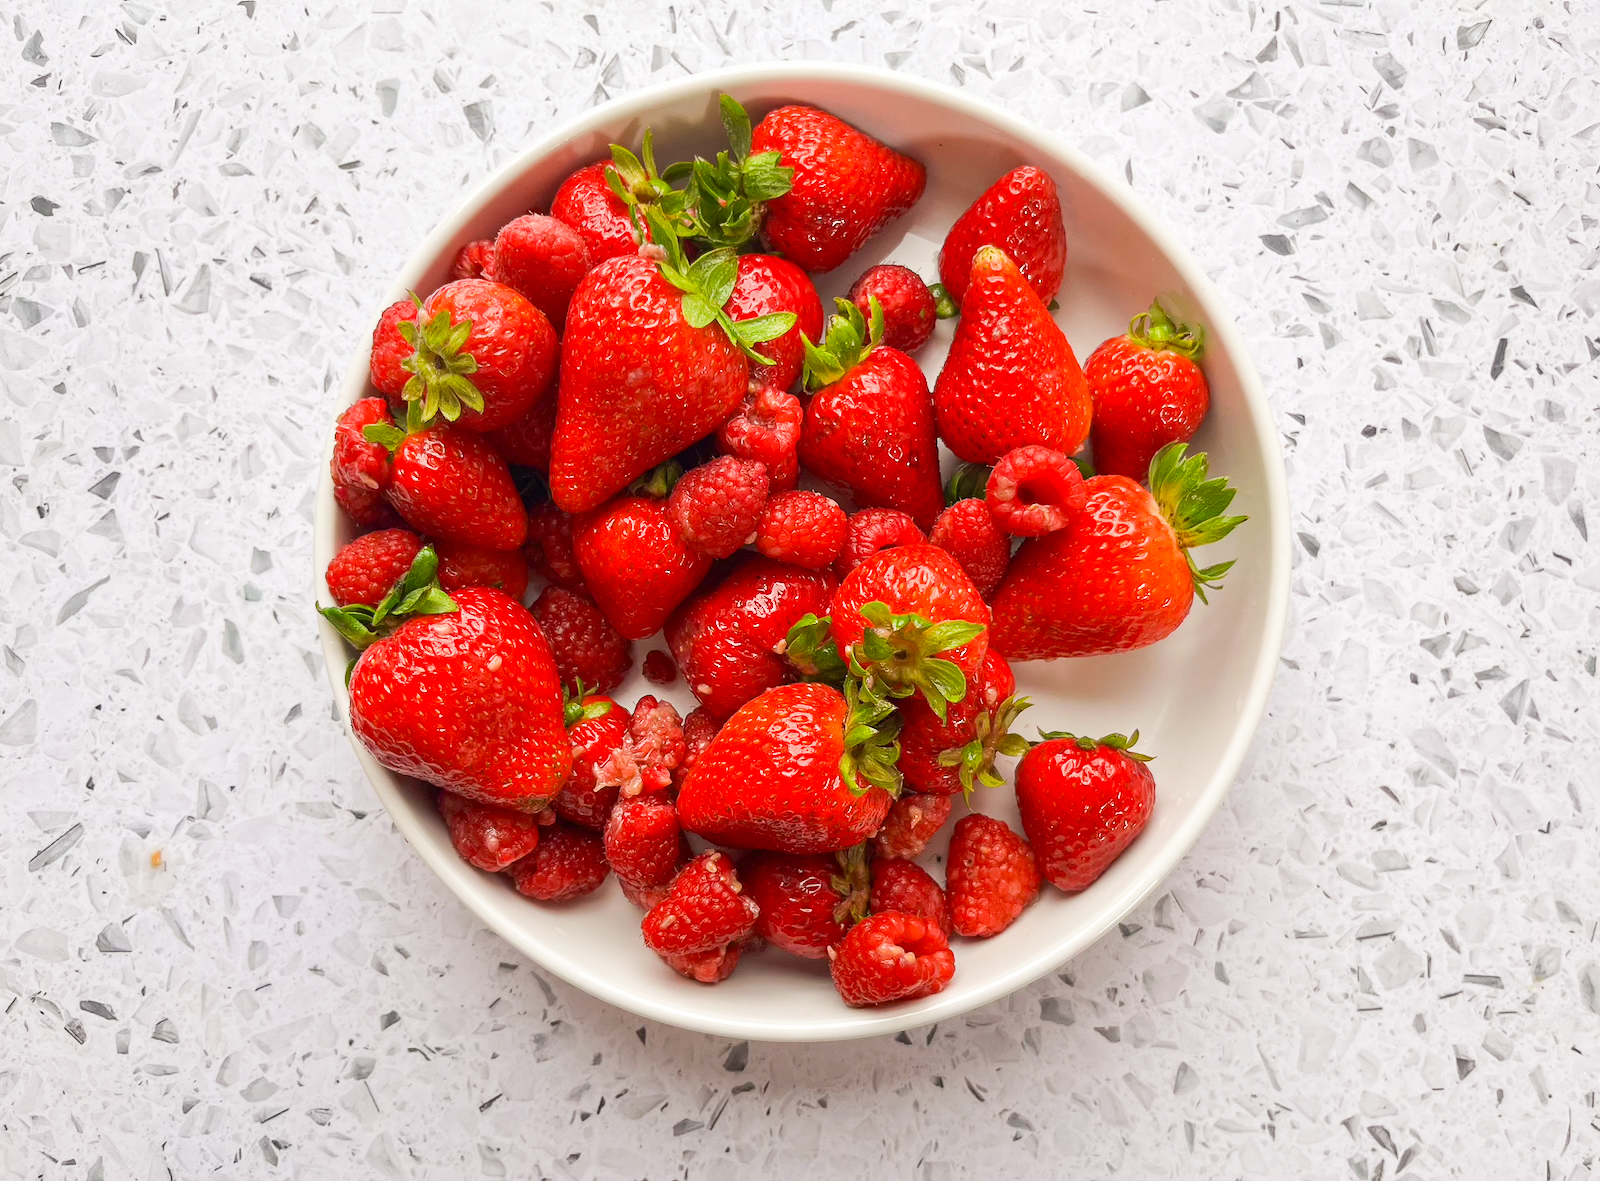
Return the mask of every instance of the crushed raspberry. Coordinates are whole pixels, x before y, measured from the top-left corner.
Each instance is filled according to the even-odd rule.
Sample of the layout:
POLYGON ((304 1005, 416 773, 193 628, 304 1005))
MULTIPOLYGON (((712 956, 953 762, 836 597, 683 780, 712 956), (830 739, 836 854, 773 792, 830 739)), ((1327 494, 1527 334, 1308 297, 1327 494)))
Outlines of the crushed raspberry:
POLYGON ((668 509, 680 535, 689 548, 719 559, 729 557, 753 538, 768 496, 769 478, 764 462, 724 455, 686 473, 672 489, 668 509))
POLYGON ((376 607, 398 580, 407 573, 424 543, 416 534, 406 529, 387 529, 360 536, 341 548, 327 566, 326 579, 331 595, 340 607, 358 603, 376 607))
POLYGON ((954 975, 955 961, 947 940, 936 925, 918 916, 889 911, 874 914, 854 925, 844 939, 829 952, 832 981, 847 1005, 861 1007, 932 995, 942 990, 954 975))
POLYGON ((665 651, 658 649, 652 649, 645 656, 642 668, 645 678, 652 683, 665 686, 671 684, 678 679, 678 669, 671 656, 665 651))
POLYGON ((1011 535, 1033 537, 1068 527, 1087 502, 1087 494, 1081 472, 1068 456, 1047 446, 1031 445, 1014 449, 997 462, 988 480, 985 499, 998 527, 1011 535))
POLYGON ((834 501, 821 493, 799 490, 781 493, 769 500, 758 528, 756 546, 761 553, 771 558, 809 569, 820 570, 832 564, 838 557, 846 540, 848 520, 844 510, 834 501))
POLYGON ((798 447, 804 420, 804 410, 798 399, 785 391, 757 383, 747 395, 742 405, 718 430, 719 447, 727 454, 738 458, 759 461, 767 467, 770 493, 793 490, 798 477, 798 447))
POLYGON ((952 798, 948 795, 933 795, 903 792, 895 801, 875 838, 875 848, 880 858, 913 859, 922 853, 928 843, 948 819, 952 809, 952 798))
POLYGON ((630 713, 619 704, 603 696, 588 696, 582 700, 582 712, 594 716, 583 716, 575 723, 569 723, 568 735, 573 745, 573 766, 566 781, 552 803, 553 811, 563 819, 594 829, 602 828, 619 794, 615 786, 602 786, 597 783, 598 766, 608 761, 626 741, 630 713))
POLYGON ((563 684, 574 690, 580 679, 586 689, 603 694, 620 685, 632 666, 632 646, 617 631, 588 597, 557 586, 546 587, 531 609, 549 645, 563 684))
POLYGON ((997 590, 1009 564, 1011 553, 1011 538, 1000 530, 986 501, 968 497, 943 510, 929 534, 930 542, 949 553, 959 562, 981 595, 987 600, 997 590))
POLYGON ((543 901, 565 901, 591 893, 600 886, 610 872, 599 834, 558 822, 543 826, 536 850, 507 868, 517 890, 527 896, 543 901))
POLYGON ((629 738, 644 790, 655 791, 666 790, 672 783, 672 772, 681 762, 686 752, 686 746, 681 715, 671 703, 660 701, 651 695, 639 699, 634 707, 629 729, 629 738))
POLYGON ((739 941, 706 951, 684 954, 666 954, 661 957, 666 964, 681 975, 701 983, 714 984, 726 979, 737 965, 745 945, 739 941))
POLYGON ((891 858, 878 858, 873 863, 870 908, 873 913, 894 911, 923 918, 934 925, 947 940, 952 932, 945 893, 936 880, 923 869, 910 860, 891 858))
POLYGON ((439 792, 437 799, 438 808, 446 822, 454 848, 463 859, 478 868, 491 872, 497 872, 532 853, 538 845, 541 823, 534 815, 468 800, 449 792, 439 792))
POLYGON ((870 324, 870 298, 876 297, 882 309, 884 326, 881 343, 908 353, 920 348, 931 336, 937 321, 936 302, 926 283, 913 271, 901 265, 885 264, 872 267, 862 274, 849 289, 848 297, 860 310, 864 319, 870 324))
POLYGON ((923 542, 928 540, 910 515, 900 510, 884 508, 867 508, 850 515, 845 544, 834 566, 835 572, 843 577, 868 557, 882 549, 923 542))
POLYGON ((958 821, 953 831, 948 854, 946 891, 954 930, 963 936, 990 937, 1006 929, 1038 895, 1042 879, 1033 850, 1025 839, 1000 820, 981 814, 969 814, 958 821))

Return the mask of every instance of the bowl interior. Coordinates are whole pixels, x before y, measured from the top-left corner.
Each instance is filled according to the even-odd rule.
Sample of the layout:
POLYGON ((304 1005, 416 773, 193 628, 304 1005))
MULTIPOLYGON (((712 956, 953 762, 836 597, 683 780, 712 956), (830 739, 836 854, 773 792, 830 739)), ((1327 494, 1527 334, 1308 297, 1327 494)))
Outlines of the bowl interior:
MULTIPOLYGON (((1008 933, 988 941, 958 940, 957 973, 944 994, 869 1012, 845 1009, 825 978, 826 966, 773 951, 748 957, 729 980, 711 989, 680 979, 644 947, 637 934, 639 916, 613 883, 582 902, 551 908, 520 898, 503 877, 479 873, 456 858, 425 786, 393 776, 357 749, 379 796, 428 863, 488 924, 535 961, 598 996, 649 1017, 732 1036, 794 1040, 863 1036, 939 1020, 1001 996, 1046 972, 1092 942, 1156 886, 1192 844, 1229 786, 1260 715, 1280 645, 1287 588, 1287 521, 1280 454, 1254 374, 1229 317, 1189 256, 1122 191, 1074 152, 1029 126, 952 91, 889 74, 835 67, 777 66, 703 75, 606 105, 516 160, 437 229, 397 278, 389 300, 445 282, 454 251, 529 209, 544 210, 558 185, 574 168, 605 155, 611 141, 635 145, 646 124, 654 128, 658 160, 712 153, 722 145, 716 102, 724 89, 745 104, 753 119, 788 100, 819 105, 926 163, 929 187, 922 201, 834 274, 816 277, 826 308, 868 264, 893 260, 935 278, 937 250, 950 223, 1001 173, 1023 162, 1047 169, 1061 188, 1069 241, 1068 266, 1057 315, 1080 360, 1159 295, 1170 311, 1206 326, 1212 409, 1195 443, 1239 491, 1234 510, 1252 518, 1231 537, 1203 552, 1205 561, 1236 560, 1224 586, 1170 638, 1150 648, 1115 656, 1016 665, 1018 685, 1035 702, 1023 725, 1093 734, 1139 729, 1142 748, 1157 757, 1158 807, 1144 834, 1089 891, 1069 897, 1049 887, 1008 933)), ((318 506, 316 569, 354 532, 334 507, 325 471, 318 506)), ((976 793, 973 806, 1017 824, 1013 793, 1002 789, 976 793)), ((626 702, 648 691, 669 697, 686 712, 695 703, 680 683, 664 694, 637 674, 617 695, 626 702)), ((918 358, 931 383, 941 366, 953 327, 945 322, 918 358)), ((339 708, 348 708, 339 675, 346 657, 327 625, 323 638, 339 708)), ((343 393, 344 403, 369 394, 365 349, 353 360, 343 393)), ((942 880, 942 839, 922 860, 942 880)))

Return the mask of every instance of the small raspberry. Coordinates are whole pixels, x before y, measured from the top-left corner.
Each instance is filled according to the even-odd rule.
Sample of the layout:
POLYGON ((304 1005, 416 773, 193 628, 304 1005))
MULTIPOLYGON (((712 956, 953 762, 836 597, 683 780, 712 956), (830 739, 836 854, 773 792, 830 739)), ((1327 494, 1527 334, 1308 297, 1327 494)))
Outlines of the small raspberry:
POLYGON ((721 456, 686 473, 673 488, 667 506, 680 535, 689 548, 719 559, 729 557, 753 538, 768 496, 769 480, 766 465, 759 461, 721 456))
POLYGON ((392 456, 387 448, 366 438, 363 432, 368 425, 395 425, 384 398, 361 399, 345 410, 338 419, 330 470, 335 485, 368 491, 382 491, 388 487, 392 476, 392 456))
POLYGON ((582 237, 576 230, 547 215, 529 214, 514 219, 501 228, 493 244, 493 278, 519 292, 544 314, 559 333, 564 324, 567 308, 574 291, 590 268, 590 255, 582 237))
POLYGON ((894 911, 923 918, 934 925, 947 940, 952 932, 945 894, 935 879, 913 861, 896 858, 878 858, 873 862, 870 907, 873 913, 894 911))
POLYGON ((643 673, 646 679, 652 683, 663 686, 672 684, 678 677, 678 669, 671 656, 665 651, 658 649, 652 649, 646 655, 643 662, 643 673))
POLYGON ((695 858, 676 875, 667 897, 647 914, 641 923, 645 944, 661 956, 708 952, 745 938, 753 931, 759 912, 757 904, 744 891, 730 860, 721 852, 709 851, 695 858))
POLYGON ((838 914, 845 899, 834 883, 841 870, 833 856, 826 854, 795 855, 756 851, 740 861, 738 873, 749 895, 760 910, 754 933, 784 950, 805 958, 821 959, 827 956, 827 949, 844 937, 848 929, 847 917, 838 914))
POLYGON ((703 952, 683 954, 669 954, 661 956, 666 964, 681 975, 705 984, 715 984, 728 977, 737 965, 746 944, 736 942, 703 952))
POLYGON ((619 795, 616 786, 601 787, 596 781, 598 766, 609 760, 626 741, 630 712, 605 696, 585 696, 575 711, 573 702, 567 702, 568 734, 573 750, 573 765, 566 782, 552 802, 552 809, 563 819, 594 829, 602 828, 619 795))
POLYGON ((529 814, 470 801, 448 792, 440 791, 436 803, 448 826, 453 846, 462 858, 476 867, 491 872, 498 872, 533 852, 538 845, 540 821, 529 814))
POLYGON ((699 755, 708 747, 719 729, 719 724, 704 707, 696 707, 684 721, 685 754, 679 764, 673 771, 673 789, 680 788, 699 755))
POLYGON ((955 932, 964 936, 987 937, 997 934, 1009 926, 1038 895, 1042 879, 1033 850, 1026 840, 998 819, 977 813, 964 816, 953 829, 947 860, 946 891, 955 932))
POLYGON ((558 404, 557 392, 553 387, 539 398, 521 418, 502 428, 485 433, 482 437, 510 464, 534 468, 542 472, 548 471, 550 451, 558 404))
POLYGON ((606 857, 619 881, 638 892, 668 886, 689 853, 674 806, 662 796, 652 794, 619 801, 608 816, 603 835, 606 857))
POLYGON ((952 798, 947 795, 934 795, 903 792, 895 801, 875 838, 875 848, 880 858, 912 859, 920 855, 928 843, 948 819, 952 809, 952 798))
POLYGON ((480 239, 468 243, 459 250, 452 263, 450 275, 451 280, 479 278, 494 279, 493 266, 494 241, 489 239, 480 239))
POLYGON ((412 375, 401 367, 401 362, 412 356, 415 351, 414 346, 405 340, 398 327, 401 322, 416 320, 419 309, 416 302, 409 297, 390 305, 383 311, 373 333, 369 369, 370 382, 378 391, 392 399, 398 399, 412 375))
POLYGON ((872 915, 853 926, 842 942, 829 951, 832 979, 843 1000, 854 1008, 928 996, 942 991, 955 972, 954 956, 938 926, 917 916, 887 911, 872 915))
POLYGON ((870 297, 876 297, 882 309, 884 325, 881 343, 905 352, 911 352, 921 347, 931 336, 938 318, 935 299, 925 282, 913 271, 901 265, 883 264, 869 268, 851 286, 847 296, 860 310, 864 319, 870 324, 870 297))
POLYGON ((1086 504, 1087 494, 1081 473, 1071 459, 1061 452, 1038 444, 1015 449, 1000 458, 988 480, 985 500, 999 528, 1015 536, 1036 537, 1068 526, 1086 504))
POLYGON ((846 513, 835 501, 819 493, 810 491, 789 491, 774 496, 768 503, 760 521, 756 542, 759 551, 770 558, 810 569, 819 570, 831 565, 839 555, 845 543, 848 526, 846 513))
POLYGON ((588 589, 576 559, 572 541, 571 517, 550 502, 534 507, 528 514, 527 538, 524 554, 530 566, 550 582, 567 590, 587 595, 588 589))
POLYGON ((588 597, 556 586, 545 589, 531 608, 549 645, 564 685, 574 689, 579 680, 594 692, 605 693, 621 684, 632 666, 632 646, 616 630, 588 597))
POLYGON ((787 392, 769 386, 759 385, 748 393, 742 405, 717 431, 719 446, 727 455, 761 462, 766 465, 769 477, 769 492, 775 493, 794 489, 798 476, 798 446, 804 420, 804 410, 798 399, 787 392))
POLYGON ((396 527, 403 523, 383 494, 375 490, 334 483, 334 494, 336 505, 357 525, 367 528, 396 527))
POLYGON ((492 587, 500 589, 520 604, 528 584, 528 566, 520 551, 493 551, 446 539, 440 539, 433 543, 439 559, 438 577, 441 588, 448 592, 469 587, 492 587))
POLYGON ((844 547, 834 566, 835 572, 843 577, 868 557, 882 549, 923 542, 927 539, 910 515, 900 510, 884 508, 867 508, 850 515, 844 547))
POLYGON ((558 822, 542 827, 537 849, 508 868, 517 890, 525 895, 543 901, 564 901, 591 893, 601 885, 610 872, 599 834, 558 822))
POLYGON ((326 579, 331 595, 339 606, 362 604, 375 607, 411 566, 423 544, 416 534, 404 529, 387 529, 360 536, 341 548, 327 566, 326 579))
POLYGON ((1011 544, 1009 536, 1001 532, 989 507, 984 500, 967 498, 947 507, 936 520, 929 536, 930 542, 956 558, 982 596, 987 599, 993 595, 1003 578, 1011 557, 1011 544))

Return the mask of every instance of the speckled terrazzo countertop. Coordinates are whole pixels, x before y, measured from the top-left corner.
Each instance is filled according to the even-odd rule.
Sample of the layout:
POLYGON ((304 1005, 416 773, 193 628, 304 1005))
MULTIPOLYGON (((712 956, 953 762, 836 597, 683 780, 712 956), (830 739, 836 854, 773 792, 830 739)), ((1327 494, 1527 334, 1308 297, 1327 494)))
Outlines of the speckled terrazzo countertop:
POLYGON ((21 2, 0 9, 0 637, 0 1175, 19 1178, 378 1177, 388 1178, 1111 1177, 1590 1178, 1600 1146, 1600 865, 1596 651, 1600 609, 1594 456, 1600 452, 1600 36, 1586 2, 1131 0, 1121 3, 432 3, 21 2), (385 819, 333 718, 308 602, 312 486, 333 387, 398 259, 471 186, 546 126, 609 96, 706 67, 776 58, 870 62, 970 89, 1056 130, 1121 175, 1180 230, 1233 305, 1271 394, 1289 465, 1297 539, 1290 632, 1270 710, 1230 801, 1163 890, 1069 968, 965 1019, 872 1042, 811 1047, 734 1044, 635 1020, 535 971, 449 897, 385 819))

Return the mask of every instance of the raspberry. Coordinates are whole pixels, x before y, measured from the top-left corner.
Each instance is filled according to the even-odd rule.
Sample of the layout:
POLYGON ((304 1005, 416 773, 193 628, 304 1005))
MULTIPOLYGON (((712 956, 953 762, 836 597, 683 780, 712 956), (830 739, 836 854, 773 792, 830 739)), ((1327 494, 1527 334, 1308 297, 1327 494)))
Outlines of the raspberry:
POLYGON ((573 745, 574 759, 572 769, 561 790, 552 802, 553 809, 562 819, 593 829, 602 828, 619 795, 616 786, 601 787, 596 780, 598 766, 608 760, 626 741, 630 712, 605 696, 587 696, 575 711, 573 703, 568 702, 568 735, 573 745))
POLYGON ((659 685, 669 685, 678 679, 678 672, 676 664, 668 653, 659 649, 652 649, 646 655, 643 662, 643 674, 649 682, 659 685))
POLYGON ((768 497, 769 480, 766 466, 759 461, 722 456, 686 473, 672 489, 668 509, 683 541, 691 549, 719 559, 731 556, 753 537, 768 497))
POLYGON ((363 431, 367 425, 395 425, 385 400, 374 397, 360 400, 345 410, 338 419, 330 468, 335 485, 368 491, 380 491, 388 487, 392 474, 392 457, 388 449, 365 438, 363 431))
POLYGON ((1015 449, 1000 458, 988 480, 985 499, 998 527, 1013 536, 1036 537, 1068 526, 1085 505, 1087 496, 1082 475, 1071 459, 1061 452, 1038 444, 1015 449))
POLYGON ((459 250, 452 263, 450 275, 451 280, 478 278, 494 279, 493 262, 494 241, 489 239, 480 239, 468 243, 459 250))
POLYGON ((594 692, 605 693, 621 684, 632 666, 632 646, 616 630, 588 597, 557 586, 545 588, 531 609, 548 642, 563 683, 573 688, 579 680, 594 692))
POLYGON ((509 867, 516 889, 523 894, 541 901, 563 901, 586 895, 598 888, 610 873, 599 834, 558 822, 543 827, 537 848, 529 855, 509 867))
POLYGON ((559 332, 562 328, 572 294, 590 268, 590 256, 583 239, 576 230, 552 217, 538 214, 529 214, 514 219, 501 228, 493 244, 493 278, 518 291, 545 315, 559 332))
POLYGON ((371 384, 381 393, 392 399, 398 399, 412 374, 401 368, 401 362, 412 356, 416 349, 400 334, 398 325, 405 320, 415 322, 419 311, 417 303, 409 297, 390 305, 382 313, 373 333, 369 369, 371 384))
POLYGON ((853 926, 842 942, 829 951, 832 979, 843 1000, 854 1008, 931 995, 941 991, 955 973, 954 955, 939 928, 923 918, 891 911, 872 915, 853 926))
POLYGON ((933 795, 903 792, 895 801, 875 838, 876 853, 882 858, 912 859, 919 855, 947 820, 952 810, 952 798, 947 795, 933 795))
POLYGON ((447 592, 468 587, 494 587, 502 590, 510 597, 521 603, 528 581, 528 565, 519 551, 493 551, 441 538, 434 543, 439 560, 438 576, 441 587, 447 592))
POLYGON ((1000 530, 986 501, 968 498, 958 501, 944 510, 935 522, 929 537, 930 542, 949 553, 958 561, 982 596, 988 600, 996 591, 1009 564, 1011 553, 1010 538, 1000 530))
POLYGON ((744 948, 744 943, 732 943, 709 951, 685 954, 668 954, 661 957, 670 967, 681 975, 705 984, 713 984, 727 978, 736 966, 744 948))
POLYGON ((607 859, 620 882, 636 891, 642 892, 669 885, 683 861, 687 860, 689 853, 674 806, 661 795, 645 795, 620 801, 611 811, 604 828, 603 839, 607 859))
POLYGON ((820 570, 833 563, 844 546, 848 527, 846 512, 834 501, 820 493, 809 491, 789 491, 777 495, 768 502, 758 528, 756 546, 761 553, 773 559, 810 569, 820 570))
POLYGON ((739 867, 740 879, 760 910, 754 933, 782 949, 804 958, 821 959, 827 956, 827 949, 845 936, 849 924, 838 914, 845 899, 834 883, 841 873, 836 860, 828 854, 793 855, 758 851, 741 860, 739 867))
POLYGON ((360 536, 346 545, 330 560, 326 573, 326 581, 336 604, 343 606, 360 603, 375 607, 411 566, 423 544, 416 534, 404 529, 387 529, 360 536))
POLYGON ((396 527, 404 524, 383 494, 377 491, 334 483, 334 495, 337 506, 356 524, 365 528, 396 527))
POLYGON ((1006 929, 1038 895, 1042 878, 1031 846, 1002 821, 982 814, 969 814, 958 821, 953 831, 948 854, 946 891, 955 932, 965 936, 988 937, 1006 929))
POLYGON ((747 395, 742 405, 718 430, 719 447, 730 456, 762 462, 768 468, 769 492, 775 493, 794 489, 798 476, 798 446, 804 420, 804 410, 798 399, 785 391, 767 386, 758 386, 747 395))
POLYGON ((570 517, 550 502, 537 506, 528 513, 527 542, 524 547, 524 554, 532 569, 557 586, 587 595, 588 590, 574 553, 570 517))
POLYGON ((871 312, 869 299, 875 295, 882 309, 884 327, 880 343, 909 353, 921 347, 931 336, 938 318, 935 299, 928 287, 917 274, 904 266, 885 264, 871 267, 856 280, 849 290, 848 297, 860 310, 870 325, 871 312))
POLYGON ((548 470, 551 441, 554 429, 558 402, 556 389, 551 389, 541 396, 523 416, 505 427, 484 434, 485 440, 510 464, 534 468, 542 472, 548 470))
POLYGON ((460 856, 475 867, 491 872, 499 871, 533 852, 538 844, 541 824, 533 815, 468 800, 448 792, 439 792, 437 800, 438 809, 447 823, 453 845, 460 856))
POLYGON ((697 707, 688 716, 683 725, 685 744, 685 753, 678 766, 673 771, 673 789, 680 788, 696 760, 710 743, 719 728, 718 723, 704 707, 697 707))
POLYGON ((885 548, 923 542, 927 539, 910 515, 899 510, 884 508, 867 508, 850 515, 845 544, 834 568, 842 578, 868 557, 885 548))
POLYGON ((873 862, 870 907, 873 913, 893 911, 922 918, 933 924, 946 939, 951 935, 951 928, 947 902, 944 892, 934 878, 912 861, 895 858, 879 858, 873 862))
POLYGON ((661 956, 709 952, 745 938, 752 933, 759 914, 757 903, 744 892, 730 859, 718 851, 708 851, 695 858, 677 874, 666 897, 644 917, 641 926, 646 945, 661 956))
POLYGON ((671 785, 673 770, 680 764, 686 753, 686 745, 681 716, 673 705, 645 695, 635 704, 629 728, 629 739, 644 791, 663 791, 671 785))

